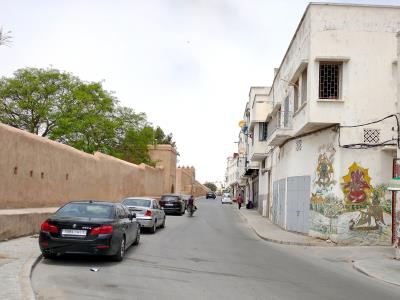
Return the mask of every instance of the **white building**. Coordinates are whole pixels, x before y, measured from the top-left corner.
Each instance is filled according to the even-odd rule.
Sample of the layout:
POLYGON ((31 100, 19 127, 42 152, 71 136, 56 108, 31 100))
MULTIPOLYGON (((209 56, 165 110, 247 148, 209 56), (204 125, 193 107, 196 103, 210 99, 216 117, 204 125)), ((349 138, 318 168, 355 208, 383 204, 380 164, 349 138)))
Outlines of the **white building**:
POLYGON ((396 34, 400 29, 400 7, 386 6, 336 4, 310 4, 304 14, 280 66, 276 71, 272 86, 259 102, 250 89, 250 99, 246 108, 248 129, 247 152, 248 165, 246 170, 258 169, 257 176, 251 173, 249 192, 256 195, 254 182, 258 180, 258 199, 263 214, 285 229, 336 240, 343 243, 389 244, 392 236, 391 217, 391 194, 386 192, 382 184, 388 182, 392 175, 398 135, 398 126, 395 118, 398 80, 398 67, 396 49, 396 34), (257 105, 263 106, 259 111, 257 105))

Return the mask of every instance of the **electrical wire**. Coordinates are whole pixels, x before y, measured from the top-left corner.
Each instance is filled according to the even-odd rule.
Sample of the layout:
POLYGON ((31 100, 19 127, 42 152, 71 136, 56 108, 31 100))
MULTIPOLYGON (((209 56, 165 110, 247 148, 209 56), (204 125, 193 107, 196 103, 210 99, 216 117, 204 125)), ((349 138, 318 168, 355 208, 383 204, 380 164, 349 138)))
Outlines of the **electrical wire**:
POLYGON ((352 149, 367 149, 382 146, 397 146, 400 150, 400 125, 399 116, 396 114, 392 114, 376 121, 374 121, 362 124, 354 125, 348 125, 338 126, 338 139, 339 147, 343 148, 352 149), (394 118, 396 119, 397 127, 397 139, 393 139, 389 140, 376 144, 358 143, 343 145, 342 146, 340 142, 341 138, 341 128, 352 128, 361 127, 381 122, 390 118, 394 118), (392 141, 396 141, 396 143, 391 143, 389 142, 394 142, 392 141))

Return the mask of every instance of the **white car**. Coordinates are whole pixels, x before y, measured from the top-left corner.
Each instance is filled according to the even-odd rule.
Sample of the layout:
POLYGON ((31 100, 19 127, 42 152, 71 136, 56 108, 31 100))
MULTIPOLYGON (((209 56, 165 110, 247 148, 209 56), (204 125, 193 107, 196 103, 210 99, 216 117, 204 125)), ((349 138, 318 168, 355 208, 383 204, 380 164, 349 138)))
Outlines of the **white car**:
POLYGON ((166 220, 165 213, 159 205, 157 200, 152 198, 140 197, 130 197, 123 199, 122 204, 127 207, 130 211, 135 213, 137 222, 143 227, 148 228, 151 233, 155 233, 158 227, 164 228, 166 220))
POLYGON ((232 201, 231 197, 229 193, 225 193, 222 195, 221 202, 222 204, 229 203, 227 204, 232 204, 232 201))

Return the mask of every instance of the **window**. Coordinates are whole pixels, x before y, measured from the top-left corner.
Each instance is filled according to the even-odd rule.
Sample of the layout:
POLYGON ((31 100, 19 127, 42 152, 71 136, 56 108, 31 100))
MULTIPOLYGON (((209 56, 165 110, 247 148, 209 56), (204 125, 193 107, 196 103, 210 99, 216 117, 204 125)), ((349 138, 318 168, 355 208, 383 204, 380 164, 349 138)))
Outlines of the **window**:
POLYGON ((297 80, 294 85, 293 87, 294 89, 294 111, 297 111, 299 107, 299 80, 297 80))
POLYGON ((265 141, 267 138, 267 131, 268 123, 266 122, 262 122, 264 123, 259 123, 259 140, 261 141, 265 141))
POLYGON ((85 203, 69 203, 64 206, 57 211, 56 214, 57 217, 73 217, 94 218, 113 218, 114 211, 114 207, 110 205, 95 204, 85 203))
POLYGON ((303 104, 307 102, 307 68, 303 70, 301 77, 301 104, 303 104))
POLYGON ((150 207, 151 201, 151 200, 144 199, 140 199, 128 198, 123 200, 122 204, 126 206, 135 206, 146 207, 150 207))
POLYGON ((319 73, 319 99, 339 99, 340 97, 341 79, 341 75, 342 63, 332 62, 320 62, 319 73))

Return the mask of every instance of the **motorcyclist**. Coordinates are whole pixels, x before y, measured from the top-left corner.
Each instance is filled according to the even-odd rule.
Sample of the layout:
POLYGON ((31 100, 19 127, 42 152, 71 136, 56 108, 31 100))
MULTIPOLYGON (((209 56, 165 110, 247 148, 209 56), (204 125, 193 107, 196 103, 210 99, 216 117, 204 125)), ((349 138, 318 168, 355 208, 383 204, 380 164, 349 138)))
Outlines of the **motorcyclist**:
POLYGON ((197 210, 197 208, 195 204, 195 200, 192 194, 188 200, 188 204, 189 208, 191 206, 193 206, 194 210, 197 210))

